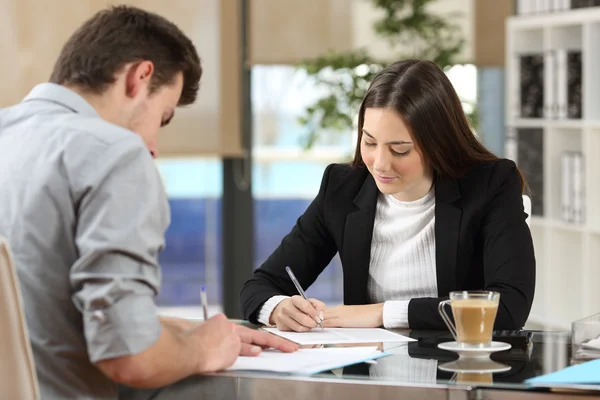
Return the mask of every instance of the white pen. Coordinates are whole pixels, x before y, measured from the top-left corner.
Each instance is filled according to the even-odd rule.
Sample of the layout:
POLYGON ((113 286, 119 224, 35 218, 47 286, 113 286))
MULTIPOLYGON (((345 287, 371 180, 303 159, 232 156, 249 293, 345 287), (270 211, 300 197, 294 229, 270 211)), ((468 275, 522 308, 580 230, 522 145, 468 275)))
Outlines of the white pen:
MULTIPOLYGON (((290 277, 297 290, 302 297, 306 300, 308 300, 304 291, 289 266, 286 266, 286 271, 290 277)), ((319 327, 322 329, 324 329, 322 325, 322 323, 323 319, 319 316, 320 321, 322 322, 317 322, 319 327)))
POLYGON ((208 307, 207 302, 206 287, 203 285, 201 288, 201 292, 200 294, 202 307, 203 309, 204 321, 208 320, 208 307))

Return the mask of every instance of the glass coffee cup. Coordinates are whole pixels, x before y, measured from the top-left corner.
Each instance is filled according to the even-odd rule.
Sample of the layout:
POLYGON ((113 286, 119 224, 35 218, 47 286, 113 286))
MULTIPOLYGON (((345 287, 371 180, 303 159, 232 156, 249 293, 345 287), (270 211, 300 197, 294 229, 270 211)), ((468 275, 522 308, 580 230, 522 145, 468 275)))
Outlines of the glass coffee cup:
POLYGON ((450 299, 440 302, 438 306, 438 310, 442 318, 459 346, 467 348, 479 348, 488 346, 492 343, 493 329, 498 307, 500 296, 499 292, 485 291, 455 291, 450 293, 450 299), (455 322, 449 317, 444 308, 446 305, 450 305, 455 322))
POLYGON ((493 374, 489 372, 480 373, 476 372, 458 372, 455 374, 456 382, 466 384, 468 383, 491 384, 493 383, 493 374))

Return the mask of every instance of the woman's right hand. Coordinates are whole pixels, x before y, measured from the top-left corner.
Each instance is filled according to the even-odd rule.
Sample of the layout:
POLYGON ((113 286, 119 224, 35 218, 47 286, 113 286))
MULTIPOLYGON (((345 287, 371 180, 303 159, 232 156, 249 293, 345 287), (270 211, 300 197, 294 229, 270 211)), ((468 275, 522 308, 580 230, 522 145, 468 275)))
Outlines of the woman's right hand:
POLYGON ((297 295, 284 300, 277 305, 271 314, 270 323, 276 326, 279 330, 284 331, 306 332, 318 326, 318 323, 323 322, 324 312, 326 305, 322 302, 313 298, 306 300, 302 296, 297 295))

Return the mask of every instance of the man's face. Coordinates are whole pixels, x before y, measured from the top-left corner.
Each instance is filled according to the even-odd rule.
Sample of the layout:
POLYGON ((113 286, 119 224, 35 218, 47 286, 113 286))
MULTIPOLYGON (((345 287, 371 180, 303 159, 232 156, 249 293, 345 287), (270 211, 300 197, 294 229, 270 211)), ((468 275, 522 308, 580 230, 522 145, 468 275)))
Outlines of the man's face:
POLYGON ((180 98, 183 86, 183 79, 182 74, 178 74, 172 84, 167 86, 163 86, 153 93, 149 95, 148 84, 138 94, 137 100, 131 109, 126 127, 141 136, 153 157, 157 157, 159 153, 158 148, 158 134, 159 128, 166 125, 173 118, 175 110, 180 98))

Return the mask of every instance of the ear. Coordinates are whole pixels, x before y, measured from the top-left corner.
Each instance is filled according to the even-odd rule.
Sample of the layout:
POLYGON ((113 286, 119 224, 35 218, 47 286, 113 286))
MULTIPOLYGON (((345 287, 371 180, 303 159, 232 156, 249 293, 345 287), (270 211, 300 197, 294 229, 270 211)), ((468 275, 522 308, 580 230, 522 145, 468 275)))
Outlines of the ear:
POLYGON ((147 60, 130 65, 127 69, 125 85, 126 83, 126 95, 132 98, 137 96, 141 92, 142 92, 148 88, 154 71, 154 66, 152 62, 147 60))

